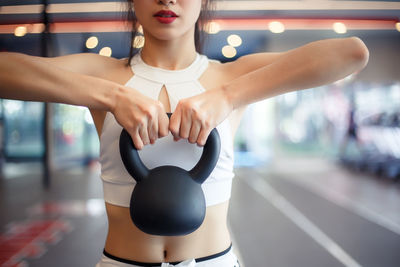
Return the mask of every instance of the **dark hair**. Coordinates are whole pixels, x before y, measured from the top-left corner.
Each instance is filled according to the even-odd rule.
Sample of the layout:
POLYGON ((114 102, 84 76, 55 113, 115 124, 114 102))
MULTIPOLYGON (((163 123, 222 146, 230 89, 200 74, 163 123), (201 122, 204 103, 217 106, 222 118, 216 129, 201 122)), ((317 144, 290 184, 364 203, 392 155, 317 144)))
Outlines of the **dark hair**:
MULTIPOLYGON (((195 41, 196 51, 200 53, 203 51, 204 41, 206 35, 203 30, 203 26, 209 21, 211 17, 212 6, 211 2, 214 0, 202 0, 202 6, 200 14, 195 26, 195 37, 194 35, 195 41)), ((139 25, 137 19, 133 10, 133 0, 126 0, 126 5, 127 11, 126 20, 132 29, 130 36, 130 42, 129 57, 127 63, 128 67, 129 66, 133 57, 137 54, 139 50, 133 46, 135 37, 141 35, 141 34, 138 30, 139 25)))

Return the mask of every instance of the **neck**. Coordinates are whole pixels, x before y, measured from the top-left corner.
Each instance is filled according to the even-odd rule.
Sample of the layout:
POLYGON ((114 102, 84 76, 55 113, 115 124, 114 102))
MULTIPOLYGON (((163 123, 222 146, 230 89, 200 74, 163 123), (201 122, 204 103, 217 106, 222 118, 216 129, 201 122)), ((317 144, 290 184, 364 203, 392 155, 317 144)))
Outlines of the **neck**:
POLYGON ((196 57, 196 53, 195 46, 193 38, 188 39, 187 41, 183 40, 167 40, 169 41, 161 40, 156 40, 150 36, 145 36, 145 44, 142 49, 141 54, 143 61, 147 64, 152 66, 170 70, 176 70, 183 69, 189 66, 194 61, 196 57))

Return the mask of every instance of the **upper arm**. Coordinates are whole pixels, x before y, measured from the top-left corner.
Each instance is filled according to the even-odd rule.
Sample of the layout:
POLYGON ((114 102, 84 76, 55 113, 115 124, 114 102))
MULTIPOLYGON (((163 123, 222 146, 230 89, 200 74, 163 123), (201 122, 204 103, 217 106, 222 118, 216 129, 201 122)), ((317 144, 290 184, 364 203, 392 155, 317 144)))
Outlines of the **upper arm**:
POLYGON ((305 51, 310 55, 315 55, 319 53, 323 53, 326 55, 330 54, 332 59, 345 61, 354 60, 362 66, 364 66, 368 60, 369 53, 367 48, 363 42, 357 37, 348 37, 346 38, 335 38, 316 41, 307 44, 284 52, 270 53, 267 52, 263 53, 256 53, 243 56, 231 63, 228 63, 227 67, 232 69, 228 70, 237 76, 237 77, 266 66, 284 57, 290 56, 290 55, 299 51, 305 51), (310 54, 311 50, 313 54, 310 54))
POLYGON ((65 70, 82 74, 87 75, 99 77, 107 69, 112 68, 111 64, 117 64, 118 60, 113 58, 102 56, 98 54, 90 53, 80 53, 76 54, 72 54, 63 56, 55 57, 41 57, 40 59, 48 63, 65 70))
POLYGON ((241 76, 268 65, 279 59, 285 53, 274 53, 267 52, 263 53, 256 53, 243 56, 239 58, 235 61, 225 64, 228 72, 234 75, 237 77, 241 76))

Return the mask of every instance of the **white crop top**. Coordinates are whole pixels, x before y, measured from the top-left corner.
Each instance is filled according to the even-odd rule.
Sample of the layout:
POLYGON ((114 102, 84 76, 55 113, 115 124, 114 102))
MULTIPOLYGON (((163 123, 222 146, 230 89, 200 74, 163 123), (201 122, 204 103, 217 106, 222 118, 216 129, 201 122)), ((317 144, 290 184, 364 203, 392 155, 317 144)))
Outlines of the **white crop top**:
MULTIPOLYGON (((135 89, 150 98, 158 99, 161 89, 165 86, 169 99, 172 113, 174 111, 179 100, 199 94, 205 91, 204 87, 199 83, 198 79, 207 68, 209 60, 206 56, 197 54, 195 61, 187 68, 175 71, 167 70, 150 66, 143 62, 139 52, 132 60, 131 66, 134 74, 125 85, 135 89)), ((101 177, 103 182, 104 196, 105 201, 118 206, 129 207, 131 195, 136 182, 125 169, 119 151, 119 139, 122 129, 115 119, 112 113, 107 112, 100 137, 100 153, 101 177)), ((233 143, 230 124, 228 118, 217 126, 221 141, 221 152, 216 167, 202 185, 207 207, 226 201, 230 198, 233 174, 233 143)), ((195 166, 201 156, 202 148, 194 144, 190 144, 186 139, 175 142, 171 134, 156 141, 154 145, 147 145, 138 152, 144 164, 150 169, 163 165, 174 165, 189 170, 195 166)))

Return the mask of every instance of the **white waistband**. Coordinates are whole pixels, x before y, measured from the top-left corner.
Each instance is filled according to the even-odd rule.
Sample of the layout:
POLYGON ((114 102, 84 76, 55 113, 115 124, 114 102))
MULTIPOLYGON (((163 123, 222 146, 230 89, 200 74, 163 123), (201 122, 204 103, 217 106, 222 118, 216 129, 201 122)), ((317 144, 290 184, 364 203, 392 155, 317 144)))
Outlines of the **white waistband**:
MULTIPOLYGON (((216 258, 212 257, 211 259, 201 260, 197 262, 196 259, 189 259, 177 264, 162 263, 161 262, 161 267, 170 267, 174 266, 178 267, 222 267, 220 266, 239 267, 239 262, 237 257, 232 247, 230 247, 228 251, 222 255, 218 255, 216 258)), ((97 267, 139 267, 143 265, 138 265, 134 264, 121 262, 111 258, 103 254, 100 261, 96 266, 97 267)), ((158 263, 157 266, 160 266, 158 263)))

